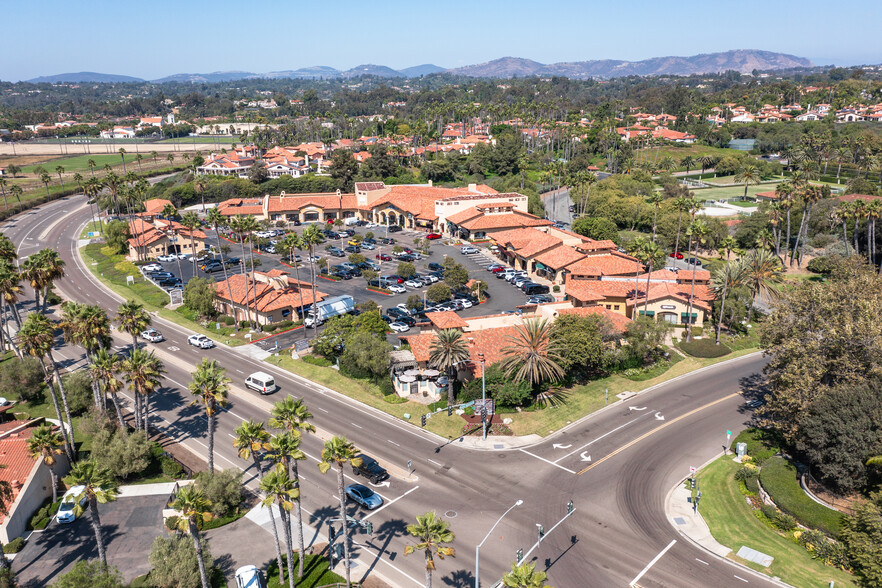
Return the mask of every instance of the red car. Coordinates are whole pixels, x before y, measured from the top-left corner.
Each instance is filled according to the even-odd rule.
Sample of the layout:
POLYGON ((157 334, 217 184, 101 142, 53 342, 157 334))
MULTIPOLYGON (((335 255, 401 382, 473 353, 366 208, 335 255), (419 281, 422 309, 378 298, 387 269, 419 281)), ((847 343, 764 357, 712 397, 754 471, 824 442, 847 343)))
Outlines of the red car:
POLYGON ((430 233, 426 235, 425 239, 430 240, 442 239, 442 235, 437 233, 430 233))
POLYGON ((498 267, 491 270, 490 271, 495 274, 505 271, 506 268, 502 267, 498 267))
POLYGON ((684 259, 684 255, 682 253, 678 252, 672 252, 672 253, 668 255, 673 258, 680 260, 684 259))
POLYGON ((376 255, 376 259, 378 259, 382 261, 391 261, 392 259, 391 255, 385 254, 380 254, 376 255))

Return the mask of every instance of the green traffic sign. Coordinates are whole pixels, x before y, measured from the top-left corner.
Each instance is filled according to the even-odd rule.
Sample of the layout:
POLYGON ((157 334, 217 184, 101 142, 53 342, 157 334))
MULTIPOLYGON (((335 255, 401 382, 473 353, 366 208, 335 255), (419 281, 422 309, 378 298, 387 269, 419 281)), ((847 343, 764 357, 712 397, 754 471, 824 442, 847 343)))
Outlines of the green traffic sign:
POLYGON ((732 432, 729 430, 726 431, 727 436, 731 436, 732 432))

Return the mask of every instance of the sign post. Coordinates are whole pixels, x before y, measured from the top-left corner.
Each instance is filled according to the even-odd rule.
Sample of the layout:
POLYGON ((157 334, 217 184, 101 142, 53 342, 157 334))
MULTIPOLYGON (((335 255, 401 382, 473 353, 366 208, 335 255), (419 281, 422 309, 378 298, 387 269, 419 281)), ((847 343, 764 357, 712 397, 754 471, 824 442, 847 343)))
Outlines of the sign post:
POLYGON ((724 447, 724 455, 728 455, 728 446, 729 448, 732 432, 731 430, 726 430, 726 435, 727 439, 726 444, 724 447))

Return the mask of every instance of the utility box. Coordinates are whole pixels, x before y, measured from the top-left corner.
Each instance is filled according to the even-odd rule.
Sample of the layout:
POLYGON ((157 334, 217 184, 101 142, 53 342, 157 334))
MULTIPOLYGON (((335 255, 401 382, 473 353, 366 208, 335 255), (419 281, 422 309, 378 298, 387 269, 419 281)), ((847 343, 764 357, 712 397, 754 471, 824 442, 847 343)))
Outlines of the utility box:
POLYGON ((746 451, 747 447, 745 442, 740 442, 736 444, 736 454, 738 458, 742 458, 746 455, 746 451))

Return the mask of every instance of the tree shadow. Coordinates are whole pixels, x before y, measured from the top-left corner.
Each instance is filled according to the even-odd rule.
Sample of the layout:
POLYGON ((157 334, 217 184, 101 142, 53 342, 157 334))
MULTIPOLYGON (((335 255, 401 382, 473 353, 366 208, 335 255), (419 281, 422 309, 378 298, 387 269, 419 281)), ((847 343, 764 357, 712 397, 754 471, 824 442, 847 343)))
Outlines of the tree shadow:
POLYGON ((475 579, 473 571, 469 570, 461 569, 453 572, 441 578, 442 583, 453 588, 469 588, 473 587, 475 583, 475 579))
POLYGON ((231 577, 234 570, 235 562, 230 554, 224 554, 214 558, 213 567, 218 568, 225 577, 231 577))
POLYGON ((568 403, 571 393, 568 389, 561 388, 559 389, 553 389, 538 395, 536 397, 535 403, 546 408, 560 407, 568 403))
POLYGON ((372 538, 364 542, 364 546, 376 549, 373 560, 365 571, 361 581, 364 582, 380 560, 383 555, 387 555, 389 561, 394 561, 397 556, 397 551, 390 551, 387 549, 392 540, 399 536, 403 536, 406 532, 407 522, 402 519, 392 519, 385 522, 375 529, 375 533, 372 538))

